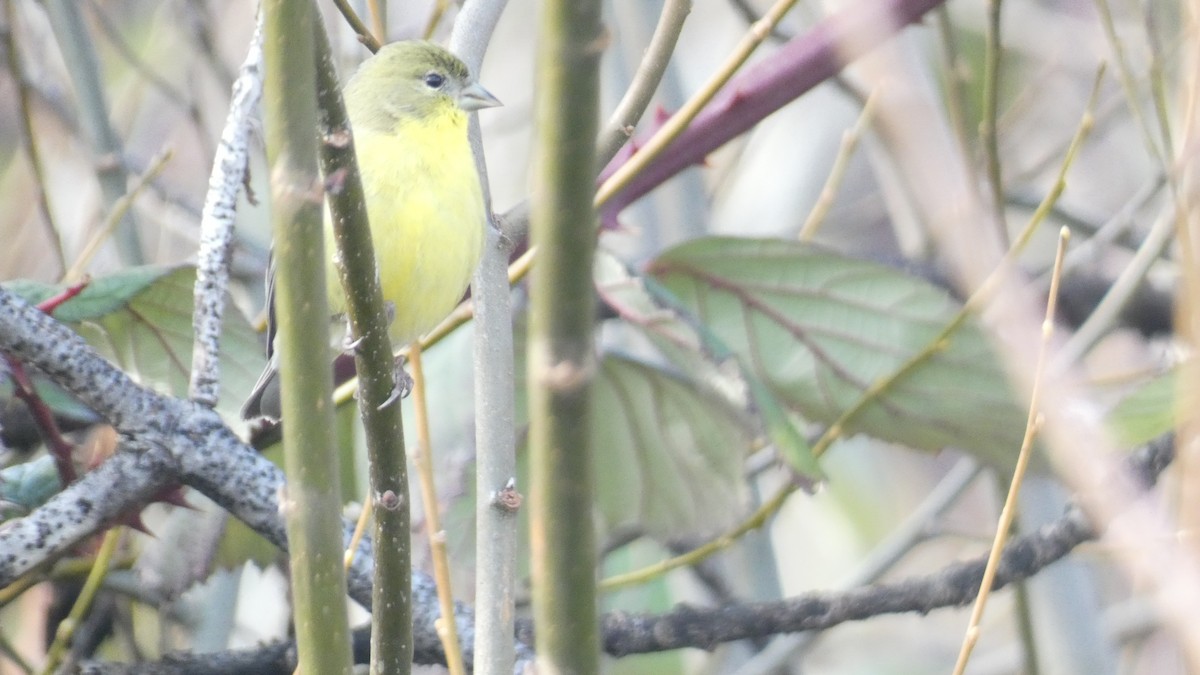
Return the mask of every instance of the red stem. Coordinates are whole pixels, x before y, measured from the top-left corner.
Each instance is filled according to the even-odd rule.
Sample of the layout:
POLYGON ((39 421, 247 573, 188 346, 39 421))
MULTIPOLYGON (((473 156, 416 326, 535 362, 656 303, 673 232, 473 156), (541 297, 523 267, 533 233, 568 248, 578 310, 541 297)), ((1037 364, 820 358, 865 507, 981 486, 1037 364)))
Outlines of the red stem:
POLYGON ((23 401, 33 416, 43 440, 54 459, 62 484, 67 485, 74 481, 77 476, 72 459, 73 447, 63 436, 55 420, 51 409, 36 392, 23 364, 10 357, 6 357, 13 382, 15 396, 23 401))
MULTIPOLYGON (((686 130, 609 202, 602 214, 604 222, 613 223, 621 210, 688 166, 701 163, 710 152, 753 127, 766 117, 839 72, 844 66, 874 48, 946 0, 866 0, 826 18, 809 31, 790 40, 771 56, 745 69, 728 82, 686 130)), ((636 148, 644 144, 645 138, 628 143, 601 173, 601 181, 627 161, 636 148)))

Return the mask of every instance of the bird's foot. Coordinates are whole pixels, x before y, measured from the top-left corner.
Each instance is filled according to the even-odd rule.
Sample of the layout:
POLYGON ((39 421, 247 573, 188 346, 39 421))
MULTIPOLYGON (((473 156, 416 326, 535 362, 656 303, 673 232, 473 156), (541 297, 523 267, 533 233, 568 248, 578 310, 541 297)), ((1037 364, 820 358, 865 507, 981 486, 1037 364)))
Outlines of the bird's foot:
POLYGON ((395 362, 395 368, 393 372, 393 386, 391 394, 384 402, 379 405, 380 410, 408 396, 414 385, 412 377, 406 372, 403 366, 403 358, 398 357, 395 362))

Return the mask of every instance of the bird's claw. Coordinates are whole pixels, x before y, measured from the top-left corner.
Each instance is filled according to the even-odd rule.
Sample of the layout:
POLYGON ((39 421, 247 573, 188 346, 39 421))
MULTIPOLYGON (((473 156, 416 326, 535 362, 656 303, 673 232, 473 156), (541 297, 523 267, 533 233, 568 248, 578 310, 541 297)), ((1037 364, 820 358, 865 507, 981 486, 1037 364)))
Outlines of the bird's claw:
POLYGON ((405 397, 407 397, 413 388, 413 381, 410 375, 404 370, 402 361, 398 359, 395 364, 395 369, 393 373, 393 387, 391 393, 387 399, 377 407, 381 410, 405 397))

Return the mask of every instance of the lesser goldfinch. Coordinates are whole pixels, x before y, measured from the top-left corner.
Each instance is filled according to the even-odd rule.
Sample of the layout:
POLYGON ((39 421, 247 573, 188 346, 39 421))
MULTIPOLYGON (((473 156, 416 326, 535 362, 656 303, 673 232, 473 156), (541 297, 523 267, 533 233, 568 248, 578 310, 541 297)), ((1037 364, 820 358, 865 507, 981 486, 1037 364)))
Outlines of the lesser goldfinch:
MULTIPOLYGON (((394 346, 406 345, 437 324, 461 299, 481 256, 485 222, 485 209, 480 183, 467 135, 467 113, 501 104, 471 76, 465 64, 448 51, 428 41, 405 41, 390 44, 362 63, 345 88, 344 97, 353 132, 383 296, 392 312, 390 336, 394 346)), ((268 351, 270 362, 241 411, 244 418, 279 417, 277 366, 269 326, 268 351)), ((342 315, 346 310, 345 296, 334 265, 335 248, 328 208, 325 217, 328 296, 331 312, 342 315)))

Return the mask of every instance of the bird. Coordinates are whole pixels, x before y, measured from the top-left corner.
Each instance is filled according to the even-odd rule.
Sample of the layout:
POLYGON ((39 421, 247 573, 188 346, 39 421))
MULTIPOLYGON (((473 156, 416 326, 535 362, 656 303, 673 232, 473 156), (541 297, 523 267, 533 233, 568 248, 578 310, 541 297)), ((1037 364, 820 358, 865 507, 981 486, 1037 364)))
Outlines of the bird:
MULTIPOLYGON (((482 253, 486 220, 483 192, 467 133, 468 113, 502 104, 473 77, 462 60, 432 41, 408 40, 388 44, 362 63, 344 88, 344 99, 353 134, 382 293, 389 310, 392 345, 407 345, 442 321, 463 296, 482 253)), ((269 269, 267 285, 268 321, 268 364, 241 410, 243 419, 279 418, 278 361, 274 346, 273 273, 269 269)), ((325 207, 325 251, 328 302, 334 317, 345 316, 346 298, 337 273, 331 216, 325 207)))

